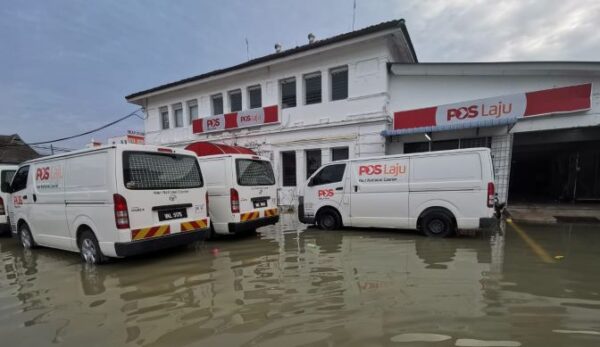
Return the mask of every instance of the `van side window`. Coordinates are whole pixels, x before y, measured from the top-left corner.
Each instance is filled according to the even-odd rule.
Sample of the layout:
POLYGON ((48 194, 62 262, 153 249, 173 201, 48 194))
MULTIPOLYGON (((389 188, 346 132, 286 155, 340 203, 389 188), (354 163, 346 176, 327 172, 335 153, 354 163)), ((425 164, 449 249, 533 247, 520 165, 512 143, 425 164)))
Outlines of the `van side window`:
POLYGON ((14 177, 12 183, 11 188, 12 192, 17 192, 22 190, 26 188, 27 184, 27 180, 29 171, 29 166, 24 166, 20 168, 19 168, 14 177))
POLYGON ((323 168, 312 180, 312 185, 320 185, 332 183, 341 182, 342 181, 346 165, 347 164, 336 164, 334 165, 330 165, 323 168))
MULTIPOLYGON (((6 183, 10 184, 13 177, 15 173, 15 170, 3 170, 0 174, 0 184, 2 184, 6 183)), ((8 192, 6 192, 2 190, 2 192, 6 193, 8 192)))

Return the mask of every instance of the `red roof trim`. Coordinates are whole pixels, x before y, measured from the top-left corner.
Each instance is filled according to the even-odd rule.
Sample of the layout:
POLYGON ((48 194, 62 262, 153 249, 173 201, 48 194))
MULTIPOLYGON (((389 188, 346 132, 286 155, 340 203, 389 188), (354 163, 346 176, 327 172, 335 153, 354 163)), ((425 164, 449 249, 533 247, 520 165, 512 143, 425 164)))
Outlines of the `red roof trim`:
POLYGON ((244 147, 234 146, 200 141, 191 144, 185 147, 186 150, 190 150, 196 153, 197 156, 200 157, 212 155, 229 154, 243 154, 258 155, 250 149, 244 147))

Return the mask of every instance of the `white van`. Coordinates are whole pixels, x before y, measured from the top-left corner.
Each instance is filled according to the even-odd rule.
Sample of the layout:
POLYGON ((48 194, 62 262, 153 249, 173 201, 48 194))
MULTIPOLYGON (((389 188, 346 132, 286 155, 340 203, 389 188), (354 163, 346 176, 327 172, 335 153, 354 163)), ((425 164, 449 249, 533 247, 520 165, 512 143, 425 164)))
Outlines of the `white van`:
POLYGON ((11 182, 12 178, 18 167, 17 165, 12 165, 0 164, 0 236, 6 232, 10 232, 10 229, 8 221, 8 205, 10 198, 9 190, 7 185, 11 182))
POLYGON ((316 224, 323 229, 335 229, 342 226, 417 229, 429 236, 446 237, 459 230, 476 229, 489 226, 494 222, 495 192, 493 168, 489 149, 485 148, 468 149, 366 158, 332 162, 322 167, 309 178, 300 198, 299 213, 300 221, 307 224, 316 224))
POLYGON ((211 238, 214 233, 224 235, 255 231, 259 227, 275 224, 279 221, 279 216, 276 197, 276 183, 271 163, 267 158, 256 155, 251 150, 241 147, 203 142, 198 142, 185 147, 197 154, 209 194, 209 210, 212 226, 210 233, 207 238, 211 238))
POLYGON ((101 263, 108 257, 123 257, 179 245, 184 245, 203 238, 210 222, 207 215, 207 195, 198 163, 193 153, 184 150, 138 145, 116 145, 83 150, 32 160, 21 164, 10 185, 11 198, 10 219, 13 233, 17 234, 25 248, 31 248, 37 245, 79 252, 86 263, 101 263))

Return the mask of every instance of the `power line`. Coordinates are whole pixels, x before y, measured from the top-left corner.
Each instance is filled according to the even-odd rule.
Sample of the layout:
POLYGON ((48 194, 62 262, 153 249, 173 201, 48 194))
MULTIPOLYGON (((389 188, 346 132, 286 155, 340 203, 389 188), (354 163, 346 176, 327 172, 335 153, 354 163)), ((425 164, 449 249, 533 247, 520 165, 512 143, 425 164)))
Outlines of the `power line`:
POLYGON ((143 109, 140 108, 116 120, 106 124, 94 129, 82 133, 53 140, 35 142, 31 143, 25 143, 31 146, 37 145, 48 144, 72 139, 91 134, 109 127, 122 121, 133 116, 135 116, 141 119, 146 119, 136 113, 143 109))

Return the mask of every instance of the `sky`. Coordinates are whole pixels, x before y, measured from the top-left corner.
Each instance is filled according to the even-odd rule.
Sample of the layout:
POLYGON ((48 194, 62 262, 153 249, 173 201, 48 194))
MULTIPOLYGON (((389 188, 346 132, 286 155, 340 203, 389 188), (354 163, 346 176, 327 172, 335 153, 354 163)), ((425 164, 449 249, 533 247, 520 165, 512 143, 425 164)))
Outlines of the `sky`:
MULTIPOLYGON (((281 43, 284 49, 305 44, 311 31, 318 39, 352 31, 353 0, 236 0, 206 1, 105 0, 93 1, 0 0, 0 134, 18 133, 27 142, 51 140, 97 128, 136 110, 136 106, 127 103, 123 96, 162 84, 243 62, 248 59, 245 40, 249 41, 249 56, 253 58, 272 53, 274 43, 281 43)), ((404 18, 420 62, 548 60, 600 61, 600 0, 510 0, 496 1, 468 0, 356 0, 355 29, 394 19, 404 18)), ((63 148, 80 148, 93 138, 104 142, 108 136, 123 135, 129 130, 143 130, 143 120, 133 117, 96 134, 54 144, 63 148)))

